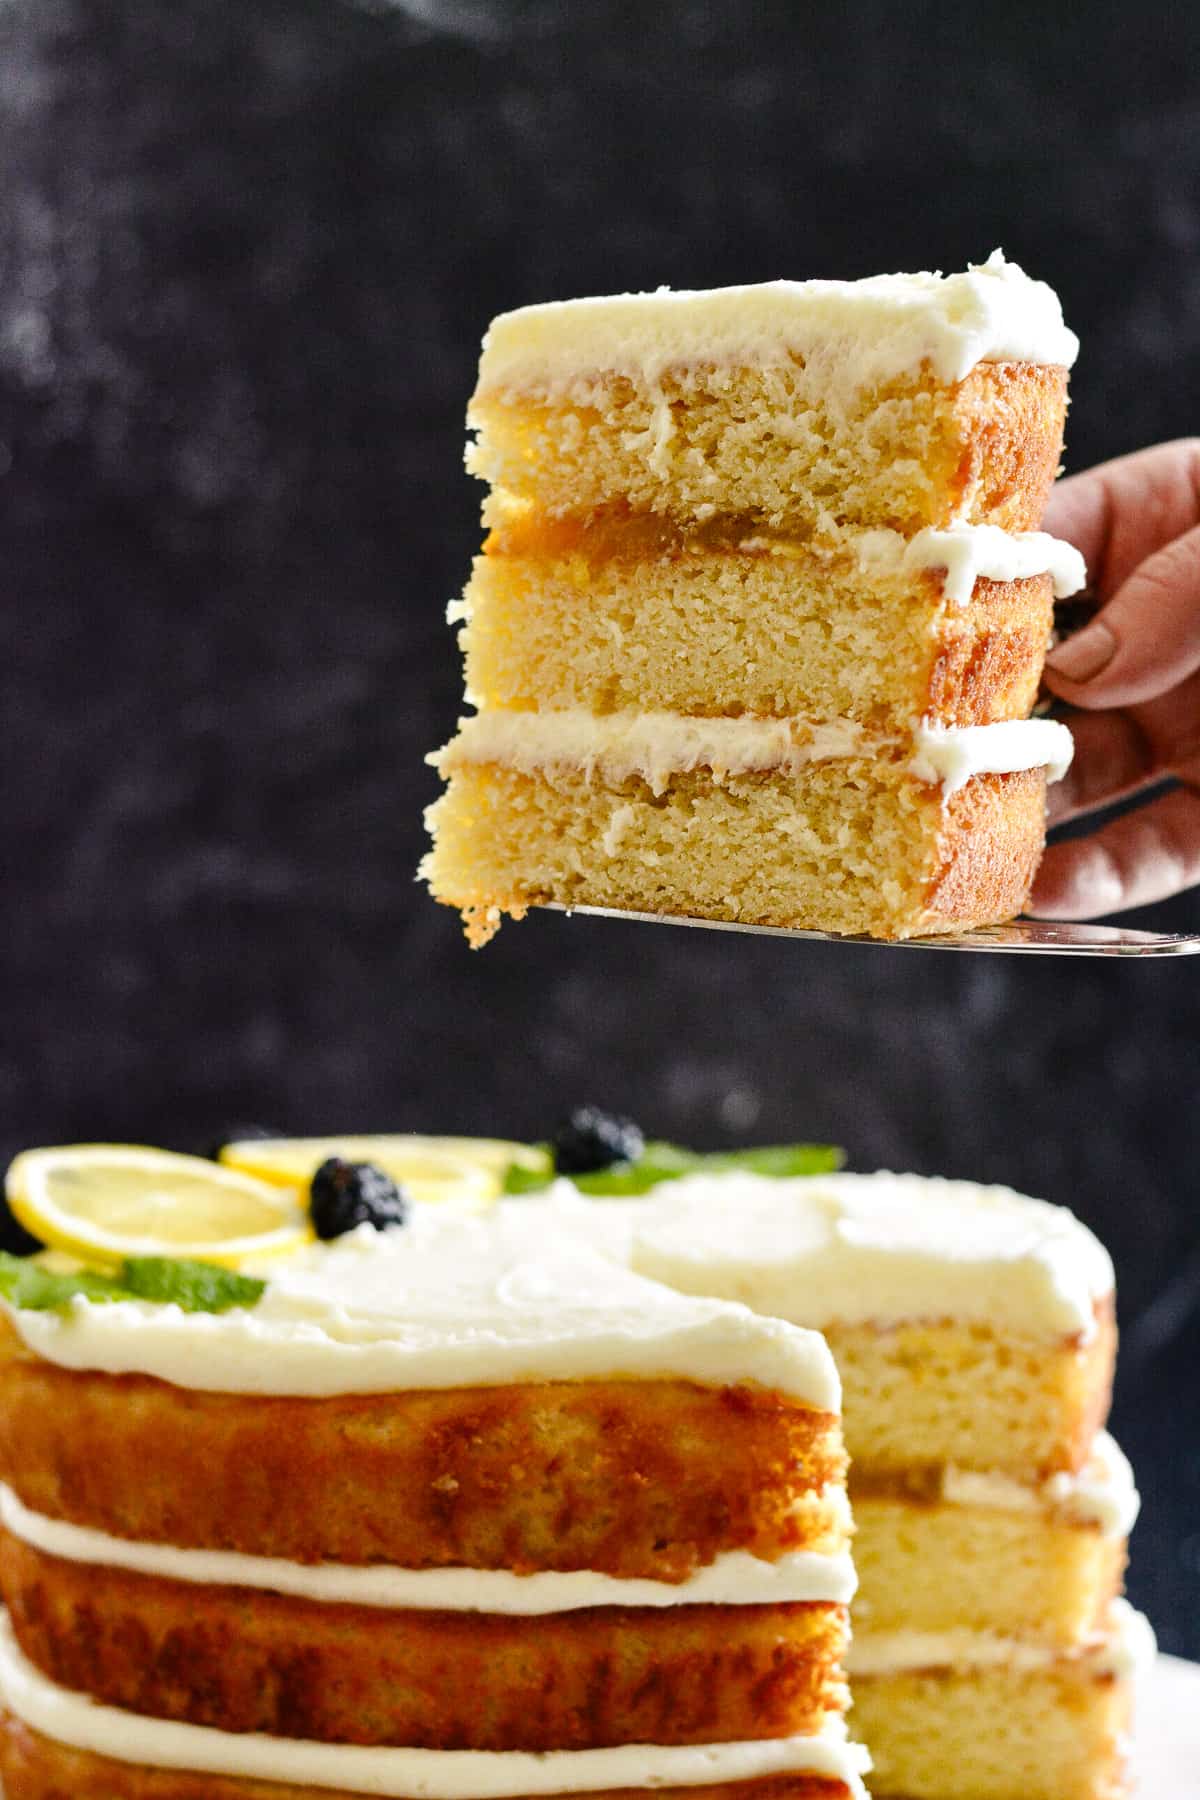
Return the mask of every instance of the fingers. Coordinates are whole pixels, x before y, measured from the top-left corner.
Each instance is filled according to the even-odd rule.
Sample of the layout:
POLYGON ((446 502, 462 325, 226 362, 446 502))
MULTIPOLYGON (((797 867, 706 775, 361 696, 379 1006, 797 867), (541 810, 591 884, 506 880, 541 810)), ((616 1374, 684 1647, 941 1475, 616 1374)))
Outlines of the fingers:
POLYGON ((1144 731, 1130 714, 1116 711, 1096 714, 1078 713, 1068 721, 1075 741, 1075 756, 1065 777, 1047 789, 1047 818, 1052 826, 1110 803, 1135 790, 1160 772, 1153 746, 1144 731))
POLYGON ((1181 787, 1111 822, 1090 838, 1049 846, 1039 871, 1029 909, 1034 916, 1065 919, 1090 918, 1162 900, 1200 881, 1200 792, 1181 787))
POLYGON ((1200 526, 1194 526, 1140 562, 1093 621, 1056 648, 1047 659, 1045 681, 1052 691, 1081 708, 1125 706, 1148 700, 1179 684, 1200 667, 1200 526))
POLYGON ((1144 559, 1200 523, 1200 439, 1181 439, 1152 447, 1061 480, 1052 489, 1042 528, 1075 544, 1086 560, 1091 587, 1106 602, 1144 559))

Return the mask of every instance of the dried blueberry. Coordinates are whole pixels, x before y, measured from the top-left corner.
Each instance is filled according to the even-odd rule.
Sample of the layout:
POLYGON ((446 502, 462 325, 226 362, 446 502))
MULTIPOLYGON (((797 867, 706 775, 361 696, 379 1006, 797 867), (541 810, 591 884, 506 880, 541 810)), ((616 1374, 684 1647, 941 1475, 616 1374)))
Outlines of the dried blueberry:
POLYGON ((615 1164, 637 1162, 644 1149, 644 1136, 638 1125, 626 1117, 608 1113, 591 1105, 575 1108, 549 1141, 556 1171, 565 1175, 587 1174, 609 1168, 615 1164))
POLYGON ((319 1238, 327 1240, 336 1238, 366 1223, 378 1230, 404 1224, 409 1216, 409 1198, 391 1177, 374 1164, 353 1162, 333 1156, 319 1166, 312 1178, 310 1208, 314 1230, 319 1238))

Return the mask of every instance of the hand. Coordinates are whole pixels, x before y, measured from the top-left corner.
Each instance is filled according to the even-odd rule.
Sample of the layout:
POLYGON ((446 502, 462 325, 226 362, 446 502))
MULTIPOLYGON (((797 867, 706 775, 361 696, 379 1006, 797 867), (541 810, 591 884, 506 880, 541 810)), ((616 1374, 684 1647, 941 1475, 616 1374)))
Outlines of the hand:
POLYGON ((1035 885, 1029 911, 1044 917, 1085 918, 1163 899, 1200 881, 1200 438, 1162 444, 1061 481, 1052 493, 1044 527, 1081 549, 1101 609, 1093 620, 1058 646, 1047 660, 1045 685, 1071 705, 1076 758, 1065 780, 1049 789, 1049 821, 1063 823, 1172 776, 1183 785, 1106 824, 1090 836, 1048 847, 1035 885))

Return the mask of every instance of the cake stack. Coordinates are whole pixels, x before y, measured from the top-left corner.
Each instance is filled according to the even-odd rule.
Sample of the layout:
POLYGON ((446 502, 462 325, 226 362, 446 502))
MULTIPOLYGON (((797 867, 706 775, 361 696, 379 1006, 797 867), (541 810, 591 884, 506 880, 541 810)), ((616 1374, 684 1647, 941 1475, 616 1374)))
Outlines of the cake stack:
POLYGON ((1024 904, 1043 844, 1045 781, 1070 761, 1070 734, 1054 721, 1031 720, 1054 603, 1084 582, 1079 555, 1036 530, 1059 461, 1069 367, 1077 348, 1053 293, 996 254, 986 265, 947 278, 923 275, 594 299, 532 307, 496 319, 487 336, 469 420, 477 436, 468 465, 491 483, 488 539, 460 605, 468 700, 479 710, 433 760, 449 785, 428 816, 435 844, 423 867, 435 897, 462 909, 472 943, 487 941, 502 915, 546 902, 895 937, 1003 920, 1024 904))
POLYGON ((901 1176, 834 1176, 787 1182, 732 1176, 686 1179, 613 1224, 610 1243, 644 1271, 686 1293, 723 1295, 824 1331, 842 1375, 860 1584, 850 1662, 855 1729, 873 1753, 873 1793, 913 1800, 1108 1800, 1122 1792, 1134 1670, 1154 1646, 1148 1625, 1119 1596, 1137 1497, 1127 1462, 1101 1428, 1108 1408, 1115 1347, 1113 1273, 1103 1246, 1069 1212, 1001 1189, 901 1176))
POLYGON ((678 1296, 577 1246, 537 1249, 530 1219, 449 1219, 432 1207, 405 1227, 369 1228, 265 1264, 262 1297, 218 1314, 81 1292, 65 1312, 5 1304, 0 1350, 0 1582, 9 1613, 0 1626, 0 1774, 7 1800, 292 1800, 307 1794, 478 1800, 585 1793, 625 1799, 643 1789, 720 1800, 863 1800, 864 1753, 845 1739, 842 1658, 852 1586, 837 1373, 820 1336, 719 1301, 678 1296))

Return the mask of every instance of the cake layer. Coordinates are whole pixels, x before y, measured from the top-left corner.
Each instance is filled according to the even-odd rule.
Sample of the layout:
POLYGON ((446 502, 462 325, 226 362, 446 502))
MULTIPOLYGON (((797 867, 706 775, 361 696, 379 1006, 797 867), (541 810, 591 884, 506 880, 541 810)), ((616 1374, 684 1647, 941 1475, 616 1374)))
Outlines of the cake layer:
POLYGON ((763 772, 716 781, 706 769, 672 777, 660 793, 639 776, 611 785, 577 772, 528 773, 498 764, 464 763, 451 774, 446 793, 426 814, 435 843, 421 868, 435 897, 462 910, 472 944, 487 942, 505 911, 520 918, 530 905, 591 906, 895 938, 998 922, 1019 913, 1027 898, 1044 840, 1044 770, 970 778, 951 797, 897 765, 844 756, 779 773, 763 772))
POLYGON ((847 1635, 847 1608, 829 1603, 643 1609, 614 1605, 530 1618, 327 1604, 243 1588, 186 1583, 56 1559, 0 1532, 0 1581, 21 1650, 51 1681, 136 1713, 222 1729, 351 1744, 412 1745, 429 1749, 539 1752, 641 1743, 696 1744, 812 1734, 846 1704, 840 1666, 847 1635))
POLYGON ((915 717, 961 726, 1026 716, 1034 704, 1052 621, 1053 598, 1083 585, 1079 553, 1036 532, 1019 538, 985 529, 923 534, 908 542, 891 532, 869 532, 809 546, 718 520, 689 539, 654 518, 524 523, 494 532, 452 619, 465 618, 466 694, 478 706, 532 710, 583 708, 602 714, 624 709, 849 719, 878 730, 906 731, 915 717))
MULTIPOLYGON (((414 1747, 320 1742, 310 1738, 233 1731, 157 1718, 105 1705, 51 1681, 24 1656, 6 1618, 0 1631, 0 1702, 17 1720, 56 1743, 127 1763, 357 1792, 438 1800, 505 1800, 509 1797, 660 1787, 690 1787, 815 1772, 841 1781, 860 1795, 863 1760, 845 1740, 841 1718, 831 1718, 821 1732, 808 1736, 695 1744, 635 1744, 550 1752, 449 1750, 414 1747)), ((8 1800, 25 1800, 30 1790, 11 1786, 3 1768, 8 1800)))
POLYGON ((766 1391, 742 1387, 713 1389, 682 1382, 581 1382, 312 1400, 190 1392, 150 1378, 63 1370, 16 1348, 10 1335, 0 1370, 0 1475, 30 1510, 130 1539, 311 1562, 516 1570, 582 1570, 661 1581, 681 1580, 729 1550, 746 1550, 770 1560, 795 1550, 841 1550, 845 1545, 844 1461, 838 1420, 766 1391))
POLYGON ((978 1506, 964 1507, 854 1492, 855 1559, 863 1588, 854 1615, 856 1632, 943 1632, 958 1628, 1033 1639, 1061 1647, 1075 1646, 1092 1634, 1119 1592, 1126 1558, 1124 1539, 1107 1537, 1097 1528, 1060 1523, 1045 1515, 978 1506))
MULTIPOLYGON (((190 1772, 186 1769, 156 1768, 59 1743, 0 1709, 0 1776, 10 1800, 310 1800, 316 1791, 326 1800, 362 1800, 363 1794, 400 1794, 399 1788, 372 1786, 350 1788, 341 1783, 263 1779, 190 1772)), ((798 1773, 709 1782, 697 1786, 659 1785, 653 1791, 664 1800, 683 1800, 696 1794, 700 1800, 865 1800, 865 1790, 856 1772, 845 1781, 833 1775, 798 1773)), ((589 1790, 597 1800, 633 1800, 645 1789, 627 1787, 589 1790)), ((427 1800, 428 1791, 411 1784, 404 1792, 410 1800, 427 1800)))
POLYGON ((1050 290, 997 259, 952 278, 901 276, 856 283, 781 283, 709 293, 627 296, 529 308, 493 321, 468 419, 478 438, 467 465, 494 486, 554 514, 586 512, 615 503, 701 522, 718 510, 803 532, 845 522, 913 530, 965 521, 1022 529, 1036 526, 1059 461, 1066 396, 1066 370, 1078 347, 1050 290))
MULTIPOLYGON (((910 1652, 922 1653, 920 1645, 895 1646, 900 1667, 854 1674, 855 1730, 871 1746, 874 1768, 872 1791, 878 1800, 1116 1800, 1126 1791, 1125 1766, 1136 1664, 1151 1651, 1152 1639, 1145 1621, 1117 1602, 1118 1621, 1108 1638, 1086 1653, 1055 1656, 1013 1645, 946 1643, 939 1650, 955 1649, 963 1660, 956 1666, 904 1666, 910 1652)), ((863 1663, 875 1662, 868 1646, 863 1663)), ((938 1653, 933 1644, 923 1654, 938 1653)))

